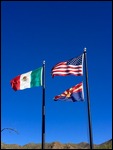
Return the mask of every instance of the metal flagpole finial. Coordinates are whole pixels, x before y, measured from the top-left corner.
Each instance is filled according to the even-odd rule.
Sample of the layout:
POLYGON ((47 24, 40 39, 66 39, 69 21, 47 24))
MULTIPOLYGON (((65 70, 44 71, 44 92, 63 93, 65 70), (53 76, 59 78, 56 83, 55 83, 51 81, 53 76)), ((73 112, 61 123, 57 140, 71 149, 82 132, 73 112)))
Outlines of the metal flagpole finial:
POLYGON ((43 64, 45 64, 45 60, 43 60, 43 64))
POLYGON ((84 52, 86 52, 86 46, 84 49, 84 52))

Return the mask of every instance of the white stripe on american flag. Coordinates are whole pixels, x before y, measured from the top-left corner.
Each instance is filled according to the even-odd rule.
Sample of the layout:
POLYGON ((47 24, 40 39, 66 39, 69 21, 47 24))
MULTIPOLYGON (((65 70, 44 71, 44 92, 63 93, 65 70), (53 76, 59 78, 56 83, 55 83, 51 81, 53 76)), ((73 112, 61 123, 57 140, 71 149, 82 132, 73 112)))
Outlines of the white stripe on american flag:
POLYGON ((54 67, 53 70, 59 68, 74 68, 72 69, 76 68, 74 69, 78 68, 82 68, 82 65, 75 66, 73 65, 67 65, 69 66, 65 65, 59 65, 61 66, 54 67))
POLYGON ((68 67, 66 66, 73 67, 82 67, 82 65, 75 65, 77 66, 73 65, 68 65, 64 64, 60 64, 58 65, 57 65, 54 67, 53 66, 53 70, 55 68, 62 67, 68 67))
POLYGON ((54 67, 52 70, 52 74, 56 74, 54 73, 58 74, 61 73, 61 75, 63 71, 64 72, 67 74, 67 73, 71 73, 71 71, 74 72, 82 73, 82 65, 75 66, 71 65, 66 66, 68 65, 59 65, 61 66, 54 67), (60 71, 61 71, 61 72, 60 73, 60 71), (66 71, 67 71, 67 72, 66 73, 66 71))
POLYGON ((51 74, 56 75, 64 75, 73 74, 75 75, 80 74, 78 75, 82 74, 81 75, 83 74, 79 72, 75 72, 69 71, 71 72, 54 72, 51 74))
POLYGON ((60 71, 70 71, 68 70, 73 71, 79 71, 77 70, 82 71, 82 68, 77 69, 75 68, 58 68, 60 69, 55 69, 51 72, 60 71))

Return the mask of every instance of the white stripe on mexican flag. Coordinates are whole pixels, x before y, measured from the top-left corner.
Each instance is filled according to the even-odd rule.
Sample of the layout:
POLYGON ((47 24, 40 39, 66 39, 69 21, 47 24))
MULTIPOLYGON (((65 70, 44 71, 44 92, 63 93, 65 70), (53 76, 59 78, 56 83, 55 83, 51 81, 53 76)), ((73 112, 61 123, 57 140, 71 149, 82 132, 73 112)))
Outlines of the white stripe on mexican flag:
POLYGON ((11 80, 11 82, 10 82, 12 87, 15 91, 18 90, 22 90, 28 88, 30 88, 38 86, 42 86, 42 74, 43 68, 41 67, 35 70, 31 71, 30 71, 26 73, 20 75, 11 80))

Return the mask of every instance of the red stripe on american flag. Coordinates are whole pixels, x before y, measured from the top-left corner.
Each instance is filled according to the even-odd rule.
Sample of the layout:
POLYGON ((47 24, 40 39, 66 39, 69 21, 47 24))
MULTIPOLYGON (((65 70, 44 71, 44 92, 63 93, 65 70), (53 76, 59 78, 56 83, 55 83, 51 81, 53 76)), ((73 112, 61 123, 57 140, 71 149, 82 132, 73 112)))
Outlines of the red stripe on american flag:
POLYGON ((64 68, 67 68, 78 69, 82 68, 82 65, 75 66, 73 65, 61 65, 53 67, 54 68, 51 70, 62 68, 66 69, 64 68))
POLYGON ((62 62, 58 64, 54 67, 53 67, 52 71, 52 75, 53 77, 56 76, 65 76, 73 74, 73 75, 77 76, 81 76, 83 74, 82 71, 83 73, 82 69, 82 65, 75 66, 73 65, 63 65, 67 63, 66 62, 62 62))
POLYGON ((53 77, 56 76, 63 76, 72 75, 72 74, 76 76, 80 76, 84 74, 81 73, 80 75, 80 73, 75 75, 74 73, 70 73, 66 74, 56 74, 52 75, 53 77))

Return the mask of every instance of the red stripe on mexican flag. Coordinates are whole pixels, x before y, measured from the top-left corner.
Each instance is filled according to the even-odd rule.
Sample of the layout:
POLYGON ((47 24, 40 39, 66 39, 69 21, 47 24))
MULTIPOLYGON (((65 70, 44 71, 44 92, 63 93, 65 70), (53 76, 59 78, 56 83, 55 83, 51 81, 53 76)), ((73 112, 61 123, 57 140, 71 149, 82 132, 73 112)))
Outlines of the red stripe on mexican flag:
POLYGON ((20 75, 14 78, 10 81, 12 87, 15 91, 20 90, 27 89, 25 88, 30 88, 38 86, 42 86, 42 72, 43 68, 41 67, 35 70, 31 71, 30 71, 26 73, 20 75))

